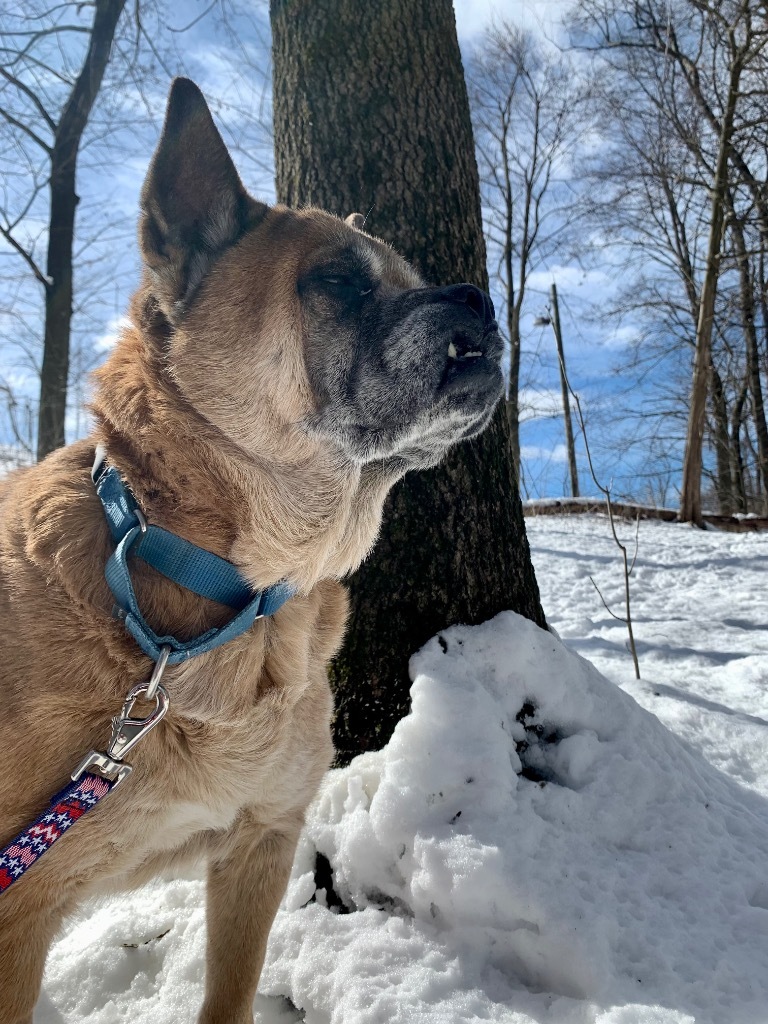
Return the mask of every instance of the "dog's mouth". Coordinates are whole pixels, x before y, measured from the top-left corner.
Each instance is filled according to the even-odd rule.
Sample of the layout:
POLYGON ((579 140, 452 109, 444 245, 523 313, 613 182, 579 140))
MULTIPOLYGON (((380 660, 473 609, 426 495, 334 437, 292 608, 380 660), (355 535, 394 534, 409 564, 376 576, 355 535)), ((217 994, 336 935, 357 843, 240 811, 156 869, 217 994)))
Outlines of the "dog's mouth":
POLYGON ((440 392, 451 391, 455 384, 463 390, 476 384, 480 391, 492 391, 503 386, 503 379, 500 366, 500 362, 503 352, 503 345, 495 320, 486 329, 480 338, 466 331, 455 331, 447 342, 445 367, 439 389, 440 392))

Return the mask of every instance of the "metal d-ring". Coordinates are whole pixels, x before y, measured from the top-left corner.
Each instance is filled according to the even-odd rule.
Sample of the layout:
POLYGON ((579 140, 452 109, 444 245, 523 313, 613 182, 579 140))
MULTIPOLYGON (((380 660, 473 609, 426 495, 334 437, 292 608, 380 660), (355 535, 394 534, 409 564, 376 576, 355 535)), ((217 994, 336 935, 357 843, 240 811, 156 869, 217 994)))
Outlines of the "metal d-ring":
POLYGON ((169 645, 163 645, 160 650, 160 654, 146 687, 146 699, 150 700, 154 698, 167 664, 171 649, 169 645))

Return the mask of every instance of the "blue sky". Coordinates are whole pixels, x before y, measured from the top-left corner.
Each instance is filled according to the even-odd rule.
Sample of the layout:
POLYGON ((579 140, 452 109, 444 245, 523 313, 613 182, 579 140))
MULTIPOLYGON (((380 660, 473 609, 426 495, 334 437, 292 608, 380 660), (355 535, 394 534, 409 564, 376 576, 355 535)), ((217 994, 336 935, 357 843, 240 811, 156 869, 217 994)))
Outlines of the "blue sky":
MULTIPOLYGON (((627 382, 613 372, 634 329, 632 325, 596 327, 585 316, 590 304, 617 286, 609 268, 582 269, 563 257, 538 270, 531 282, 533 292, 524 324, 521 444, 525 463, 523 490, 530 497, 567 494, 567 471, 556 356, 551 329, 533 326, 534 318, 546 310, 548 286, 557 281, 569 372, 583 399, 588 421, 592 424, 594 453, 604 479, 615 478, 617 491, 642 490, 633 483, 638 460, 634 452, 620 456, 615 423, 608 433, 604 421, 615 420, 617 411, 628 405, 627 382)), ((140 102, 128 89, 117 99, 129 122, 113 139, 110 151, 96 163, 86 151, 81 162, 80 190, 84 200, 80 232, 104 211, 119 223, 119 231, 110 235, 108 244, 91 246, 95 274, 103 275, 107 265, 109 288, 100 290, 76 318, 76 343, 82 347, 84 363, 104 355, 112 343, 138 276, 135 228, 139 189, 159 132, 169 77, 161 71, 140 102)), ((169 72, 190 74, 211 98, 213 111, 227 141, 235 147, 235 160, 248 187, 263 198, 273 198, 268 143, 259 143, 242 112, 258 113, 269 101, 268 27, 265 7, 256 8, 260 22, 255 39, 252 28, 239 34, 258 72, 237 73, 231 43, 215 33, 209 18, 184 34, 179 59, 167 66, 169 72)), ((510 19, 552 39, 558 33, 558 21, 569 4, 564 0, 454 0, 461 47, 469 48, 492 19, 510 19)), ((82 384, 74 391, 69 434, 82 434, 88 427, 80 405, 87 392, 82 384)), ((188 2, 175 6, 172 21, 178 27, 193 19, 202 5, 188 2)), ((596 492, 588 481, 582 447, 579 443, 582 493, 596 492)), ((14 379, 22 379, 24 360, 17 369, 10 364, 19 354, 4 353, 6 374, 14 370, 14 379)), ((0 267, 8 267, 7 254, 0 267)))

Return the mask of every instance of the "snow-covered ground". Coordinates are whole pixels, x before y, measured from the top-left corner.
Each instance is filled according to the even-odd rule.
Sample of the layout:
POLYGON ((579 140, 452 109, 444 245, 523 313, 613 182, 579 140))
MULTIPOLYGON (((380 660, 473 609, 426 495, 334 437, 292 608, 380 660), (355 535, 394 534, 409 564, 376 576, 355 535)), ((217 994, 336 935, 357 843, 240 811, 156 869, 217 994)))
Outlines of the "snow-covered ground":
MULTIPOLYGON (((634 616, 643 680, 635 682, 622 626, 609 616, 588 577, 593 576, 609 605, 619 610, 623 579, 605 518, 588 515, 527 520, 545 611, 564 643, 508 612, 483 626, 450 628, 413 659, 413 709, 386 749, 330 774, 308 821, 287 895, 274 927, 256 1010, 257 1024, 384 1024, 388 1022, 554 1024, 768 1024, 768 535, 703 532, 659 522, 642 523, 633 590, 634 616), (318 852, 332 864, 335 892, 317 891, 314 870, 318 852)), ((195 878, 155 883, 141 892, 89 908, 67 927, 50 956, 36 1024, 193 1024, 202 996, 204 933, 201 881, 195 878)))

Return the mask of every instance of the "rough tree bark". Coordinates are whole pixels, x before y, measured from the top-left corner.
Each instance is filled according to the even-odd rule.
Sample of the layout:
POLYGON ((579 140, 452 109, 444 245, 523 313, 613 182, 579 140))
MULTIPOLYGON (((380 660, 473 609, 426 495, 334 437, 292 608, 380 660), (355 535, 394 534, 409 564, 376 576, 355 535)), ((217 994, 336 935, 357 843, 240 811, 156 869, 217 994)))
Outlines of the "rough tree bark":
POLYGON ((118 21, 125 5, 125 0, 96 0, 93 26, 85 59, 56 127, 51 152, 49 235, 45 287, 45 325, 38 426, 37 456, 41 459, 65 442, 65 422, 73 291, 73 271, 72 262, 75 216, 78 199, 76 192, 76 167, 80 143, 103 78, 118 21))
MULTIPOLYGON (((487 289, 478 182, 467 99, 451 0, 388 0, 387 4, 365 0, 271 0, 277 196, 289 205, 316 204, 342 216, 358 211, 368 215, 366 229, 392 243, 433 283, 469 281, 487 289)), ((332 670, 337 706, 335 737, 340 762, 384 744, 409 706, 408 659, 427 639, 453 622, 477 623, 508 607, 544 625, 510 454, 507 420, 501 407, 484 437, 459 447, 434 471, 409 475, 390 495, 382 534, 374 554, 350 581, 352 609, 347 642, 332 670)))

